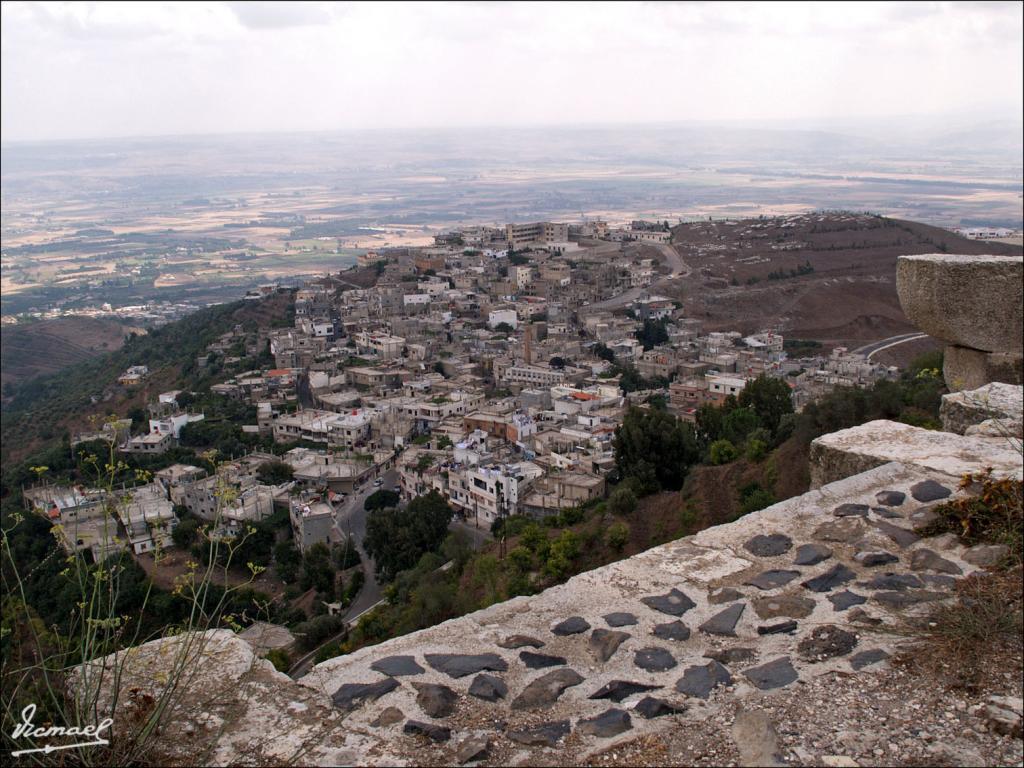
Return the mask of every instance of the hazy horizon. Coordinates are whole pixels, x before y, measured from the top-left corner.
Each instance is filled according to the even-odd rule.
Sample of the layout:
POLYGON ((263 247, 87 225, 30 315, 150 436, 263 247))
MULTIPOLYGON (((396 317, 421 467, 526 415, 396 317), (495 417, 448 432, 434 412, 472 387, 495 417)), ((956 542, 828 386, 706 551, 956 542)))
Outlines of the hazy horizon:
POLYGON ((1009 121, 1010 130, 1024 117, 1023 6, 1019 3, 676 3, 608 4, 456 3, 388 4, 220 2, 202 3, 4 3, 2 7, 2 137, 3 143, 310 133, 437 131, 693 125, 835 131, 857 135, 857 125, 939 133, 945 128, 1009 121))

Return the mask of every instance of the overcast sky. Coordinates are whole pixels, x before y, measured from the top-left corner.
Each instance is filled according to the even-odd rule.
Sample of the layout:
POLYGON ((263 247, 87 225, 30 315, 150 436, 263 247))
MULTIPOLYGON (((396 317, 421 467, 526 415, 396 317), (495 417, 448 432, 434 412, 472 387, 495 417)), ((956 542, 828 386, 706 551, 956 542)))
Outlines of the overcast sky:
POLYGON ((1022 3, 640 3, 635 4, 423 3, 40 3, 2 3, 2 134, 4 141, 117 136, 424 126, 856 118, 974 112, 981 116, 1020 119, 1022 108, 1022 3))

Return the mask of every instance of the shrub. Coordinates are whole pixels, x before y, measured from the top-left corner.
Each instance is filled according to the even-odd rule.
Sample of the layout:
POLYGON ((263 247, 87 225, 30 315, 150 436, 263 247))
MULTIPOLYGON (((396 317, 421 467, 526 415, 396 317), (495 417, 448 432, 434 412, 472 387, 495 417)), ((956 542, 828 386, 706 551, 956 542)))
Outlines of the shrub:
POLYGON ((291 665, 290 659, 287 653, 282 649, 275 648, 267 652, 265 658, 272 663, 277 671, 287 673, 291 665))
POLYGON ((729 441, 724 439, 720 439, 711 444, 709 451, 711 463, 715 465, 720 465, 728 463, 734 460, 738 457, 738 452, 734 445, 729 441))
POLYGON ((748 460, 752 462, 757 462, 764 458, 767 452, 767 445, 759 439, 752 439, 747 442, 745 454, 748 460))
POLYGON ((627 487, 618 487, 610 496, 608 502, 608 508, 614 515, 623 516, 631 514, 636 508, 637 504, 637 498, 631 489, 627 487))
POLYGON ((610 526, 605 532, 604 541, 608 547, 617 552, 621 552, 629 539, 630 529, 628 525, 622 521, 617 521, 610 526))

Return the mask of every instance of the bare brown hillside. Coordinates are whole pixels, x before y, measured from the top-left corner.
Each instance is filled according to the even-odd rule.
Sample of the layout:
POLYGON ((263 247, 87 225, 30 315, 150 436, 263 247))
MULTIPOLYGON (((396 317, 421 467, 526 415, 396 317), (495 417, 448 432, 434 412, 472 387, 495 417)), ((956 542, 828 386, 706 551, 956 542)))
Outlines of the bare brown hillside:
POLYGON ((657 287, 683 300, 688 315, 703 319, 707 330, 738 330, 749 332, 772 327, 789 337, 818 340, 830 346, 843 345, 852 347, 914 330, 899 306, 895 283, 896 261, 900 255, 945 251, 969 254, 992 253, 1021 254, 1024 249, 1010 244, 969 240, 946 230, 914 222, 854 213, 815 213, 784 217, 682 224, 673 231, 673 243, 691 271, 688 275, 657 287))
POLYGON ((2 326, 2 351, 0 355, 0 383, 16 385, 33 377, 53 372, 98 355, 117 350, 123 345, 125 335, 130 332, 143 333, 140 329, 131 328, 115 319, 82 317, 64 317, 32 323, 2 326))

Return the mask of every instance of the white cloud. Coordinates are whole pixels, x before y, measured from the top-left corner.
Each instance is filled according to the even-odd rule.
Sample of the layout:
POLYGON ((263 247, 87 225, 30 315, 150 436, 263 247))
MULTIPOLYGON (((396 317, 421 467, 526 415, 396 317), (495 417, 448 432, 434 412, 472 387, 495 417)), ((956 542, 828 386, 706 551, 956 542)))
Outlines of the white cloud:
POLYGON ((5 140, 122 135, 437 125, 857 118, 984 109, 1018 119, 1022 108, 1022 6, 1018 3, 507 3, 44 3, 4 2, 2 8, 2 132, 5 140))

